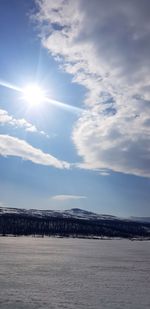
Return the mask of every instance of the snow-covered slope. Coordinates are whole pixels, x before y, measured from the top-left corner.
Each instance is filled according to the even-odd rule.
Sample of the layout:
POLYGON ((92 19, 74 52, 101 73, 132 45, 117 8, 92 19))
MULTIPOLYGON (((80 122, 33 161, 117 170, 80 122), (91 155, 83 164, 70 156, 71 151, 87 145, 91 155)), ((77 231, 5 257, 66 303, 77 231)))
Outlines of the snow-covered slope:
POLYGON ((43 217, 52 217, 71 218, 75 218, 87 220, 116 220, 120 218, 118 218, 110 215, 98 214, 84 210, 76 208, 71 209, 62 211, 48 210, 47 210, 27 209, 2 207, 0 207, 0 215, 3 214, 14 214, 30 216, 43 217))
POLYGON ((100 219, 103 220, 101 219, 110 220, 115 220, 115 219, 117 220, 118 218, 114 216, 110 215, 100 214, 98 214, 88 211, 76 208, 72 208, 74 209, 65 210, 63 213, 64 216, 73 217, 73 218, 77 218, 89 220, 96 220, 100 219))
POLYGON ((135 217, 125 218, 121 218, 111 215, 101 214, 97 214, 86 210, 75 208, 62 211, 58 210, 57 211, 53 210, 46 210, 30 209, 26 209, 6 207, 0 207, 0 215, 3 214, 13 214, 31 216, 39 217, 41 218, 46 217, 75 218, 81 219, 84 220, 120 220, 142 222, 146 222, 150 223, 150 217, 135 217))

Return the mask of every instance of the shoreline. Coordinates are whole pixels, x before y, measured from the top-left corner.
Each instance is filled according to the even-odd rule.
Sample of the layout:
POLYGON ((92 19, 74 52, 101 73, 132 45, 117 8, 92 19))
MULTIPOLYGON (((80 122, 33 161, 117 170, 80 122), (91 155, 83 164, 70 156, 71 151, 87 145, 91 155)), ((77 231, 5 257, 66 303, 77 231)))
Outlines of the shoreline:
POLYGON ((74 239, 91 240, 103 240, 101 241, 108 240, 121 240, 138 241, 150 241, 150 238, 146 237, 136 237, 130 238, 126 237, 109 237, 103 236, 105 237, 95 236, 75 236, 71 235, 67 236, 51 235, 50 236, 46 235, 11 235, 13 234, 4 235, 0 234, 0 238, 21 238, 44 239, 42 238, 47 239, 74 239))

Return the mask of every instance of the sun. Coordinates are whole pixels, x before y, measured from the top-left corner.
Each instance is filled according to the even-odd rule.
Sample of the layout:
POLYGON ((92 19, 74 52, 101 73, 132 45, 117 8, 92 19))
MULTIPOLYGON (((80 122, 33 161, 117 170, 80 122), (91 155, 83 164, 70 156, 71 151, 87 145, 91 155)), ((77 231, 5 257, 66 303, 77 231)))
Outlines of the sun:
POLYGON ((31 106, 35 106, 41 104, 45 99, 45 95, 44 91, 39 85, 35 84, 31 84, 29 85, 28 85, 22 90, 23 94, 23 99, 31 106))

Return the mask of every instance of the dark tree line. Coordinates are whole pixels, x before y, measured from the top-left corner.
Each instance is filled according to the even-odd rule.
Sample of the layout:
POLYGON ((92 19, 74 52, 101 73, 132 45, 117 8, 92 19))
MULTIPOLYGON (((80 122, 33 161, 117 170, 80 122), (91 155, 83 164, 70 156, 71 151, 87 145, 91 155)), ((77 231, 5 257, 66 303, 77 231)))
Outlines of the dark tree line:
POLYGON ((150 237, 150 223, 143 223, 127 221, 119 220, 88 220, 69 218, 48 217, 40 218, 42 217, 14 214, 0 214, 0 235, 14 235, 18 236, 25 235, 45 235, 49 236, 56 235, 62 236, 85 237, 97 236, 104 237, 104 236, 111 237, 121 237, 125 238, 142 237, 150 237))

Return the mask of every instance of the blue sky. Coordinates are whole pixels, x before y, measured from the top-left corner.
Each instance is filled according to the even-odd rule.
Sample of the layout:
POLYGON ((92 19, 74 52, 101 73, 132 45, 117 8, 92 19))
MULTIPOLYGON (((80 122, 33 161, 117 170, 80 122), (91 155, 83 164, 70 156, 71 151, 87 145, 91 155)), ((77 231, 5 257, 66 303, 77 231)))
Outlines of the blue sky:
POLYGON ((150 25, 148 13, 149 1, 112 1, 95 0, 91 2, 83 0, 58 1, 0 0, 0 36, 1 40, 0 57, 0 205, 4 206, 47 209, 65 209, 77 207, 100 213, 104 213, 122 216, 150 216, 149 200, 150 180, 150 97, 149 66, 150 38, 149 29, 150 25), (36 105, 22 97, 24 87, 36 83, 46 94, 46 99, 36 105), (51 99, 60 102, 59 106, 52 103, 51 99), (22 91, 14 90, 18 86, 22 91))

